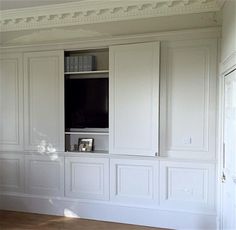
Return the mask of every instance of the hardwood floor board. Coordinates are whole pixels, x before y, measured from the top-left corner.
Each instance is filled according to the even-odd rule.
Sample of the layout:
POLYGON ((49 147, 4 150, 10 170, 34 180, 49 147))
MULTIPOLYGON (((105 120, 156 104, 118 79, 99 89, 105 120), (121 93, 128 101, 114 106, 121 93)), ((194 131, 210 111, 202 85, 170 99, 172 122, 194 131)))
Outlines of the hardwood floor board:
POLYGON ((109 222, 91 220, 75 218, 72 218, 56 216, 36 214, 19 212, 7 211, 0 211, 0 230, 20 230, 24 229, 28 230, 32 229, 37 230, 162 230, 161 228, 157 228, 141 226, 125 224, 109 222))

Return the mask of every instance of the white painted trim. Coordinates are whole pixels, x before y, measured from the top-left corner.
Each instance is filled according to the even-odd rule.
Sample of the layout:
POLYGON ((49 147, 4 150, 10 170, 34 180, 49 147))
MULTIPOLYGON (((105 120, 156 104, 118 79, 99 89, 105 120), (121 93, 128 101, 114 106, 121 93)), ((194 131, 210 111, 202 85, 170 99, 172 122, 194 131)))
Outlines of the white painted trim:
POLYGON ((161 210, 157 208, 138 207, 104 202, 91 202, 83 200, 77 200, 64 198, 29 196, 23 196, 19 194, 2 194, 1 198, 2 200, 0 209, 5 210, 10 210, 46 214, 64 216, 66 211, 77 217, 82 218, 125 223, 157 227, 177 229, 216 229, 216 217, 215 213, 200 213, 182 212, 170 210, 161 210))
POLYGON ((232 52, 226 59, 221 62, 219 66, 218 85, 218 137, 217 156, 218 160, 217 181, 217 229, 223 229, 223 200, 222 202, 223 196, 222 198, 223 192, 223 188, 221 180, 223 169, 223 148, 224 136, 223 132, 224 128, 224 93, 225 75, 229 73, 236 68, 236 52, 232 52))
POLYGON ((67 3, 25 8, 0 11, 0 30, 4 32, 7 31, 14 31, 47 28, 78 25, 89 24, 101 22, 119 21, 124 20, 145 18, 184 14, 208 12, 215 12, 221 10, 221 4, 219 0, 210 0, 198 1, 180 0, 176 1, 170 0, 145 0, 135 1, 131 0, 113 1, 107 1, 103 0, 97 1, 84 0, 82 1, 67 3))
POLYGON ((74 41, 57 43, 37 44, 26 45, 0 46, 0 52, 24 52, 50 50, 62 50, 60 49, 69 50, 79 50, 99 48, 106 48, 109 46, 114 45, 134 43, 142 42, 161 41, 170 41, 189 40, 204 39, 219 38, 221 35, 221 27, 211 27, 209 28, 197 29, 174 31, 161 32, 155 33, 151 33, 131 35, 126 35, 110 37, 94 38, 78 41, 74 41))

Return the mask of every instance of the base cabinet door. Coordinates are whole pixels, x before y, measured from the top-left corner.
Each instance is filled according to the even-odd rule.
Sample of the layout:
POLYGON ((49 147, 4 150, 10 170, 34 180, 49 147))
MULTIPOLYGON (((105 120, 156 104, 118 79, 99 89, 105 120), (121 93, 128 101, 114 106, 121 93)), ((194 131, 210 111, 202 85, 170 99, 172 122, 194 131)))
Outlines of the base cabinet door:
POLYGON ((111 196, 111 200, 115 202, 124 203, 134 204, 139 205, 152 205, 156 206, 158 203, 158 172, 159 162, 154 160, 147 160, 115 159, 111 159, 110 166, 111 196))
POLYGON ((22 154, 6 153, 0 153, 0 191, 5 192, 23 192, 24 190, 24 157, 22 154))
POLYGON ((25 179, 26 193, 35 195, 50 196, 64 196, 64 157, 59 157, 55 155, 47 156, 31 155, 27 155, 29 156, 25 156, 25 179))
POLYGON ((144 43, 114 46, 110 47, 110 59, 109 90, 110 88, 109 109, 110 122, 109 126, 110 138, 109 150, 112 154, 133 155, 155 156, 158 151, 158 128, 159 88, 159 42, 147 42, 149 43, 144 43))
POLYGON ((65 184, 65 192, 67 197, 70 197, 86 199, 109 200, 109 159, 105 158, 75 157, 67 157, 65 161, 65 184))
POLYGON ((173 209, 182 210, 192 211, 215 212, 215 191, 216 187, 215 182, 215 168, 214 163, 181 162, 160 161, 160 203, 162 207, 173 209))

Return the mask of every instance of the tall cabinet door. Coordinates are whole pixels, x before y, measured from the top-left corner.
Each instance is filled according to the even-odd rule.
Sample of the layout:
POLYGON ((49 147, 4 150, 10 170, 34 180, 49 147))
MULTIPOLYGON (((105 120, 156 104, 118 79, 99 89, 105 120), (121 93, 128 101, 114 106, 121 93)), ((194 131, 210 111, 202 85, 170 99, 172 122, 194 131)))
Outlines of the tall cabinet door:
POLYGON ((25 148, 28 150, 37 150, 41 152, 59 151, 63 151, 63 126, 64 122, 63 113, 64 115, 63 108, 64 103, 63 98, 63 93, 64 89, 63 84, 63 51, 49 51, 45 52, 38 52, 26 53, 24 56, 24 68, 25 106, 25 148))
POLYGON ((113 154, 140 155, 153 156, 158 152, 158 118, 159 96, 159 42, 151 42, 147 43, 143 43, 127 45, 110 46, 110 75, 109 79, 110 87, 110 152, 113 154))
POLYGON ((23 149, 23 108, 23 84, 22 59, 22 55, 14 53, 15 54, 2 54, 0 57, 0 150, 16 150, 18 151, 23 149))

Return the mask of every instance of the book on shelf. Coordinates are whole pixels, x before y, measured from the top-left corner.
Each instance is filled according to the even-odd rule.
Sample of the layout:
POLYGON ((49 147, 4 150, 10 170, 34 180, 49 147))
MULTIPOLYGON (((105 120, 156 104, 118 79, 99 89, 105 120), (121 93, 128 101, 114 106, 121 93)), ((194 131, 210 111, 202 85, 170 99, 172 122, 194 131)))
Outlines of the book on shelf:
POLYGON ((65 72, 76 72, 91 71, 96 70, 96 57, 93 55, 78 55, 76 56, 66 56, 65 59, 65 72))
POLYGON ((70 57, 68 56, 66 56, 64 61, 65 63, 64 62, 65 67, 63 68, 65 68, 65 72, 69 72, 70 70, 70 57))
POLYGON ((83 56, 78 56, 78 60, 79 72, 84 71, 83 68, 83 56))
POLYGON ((79 56, 74 56, 74 72, 79 72, 80 71, 79 68, 79 56))

